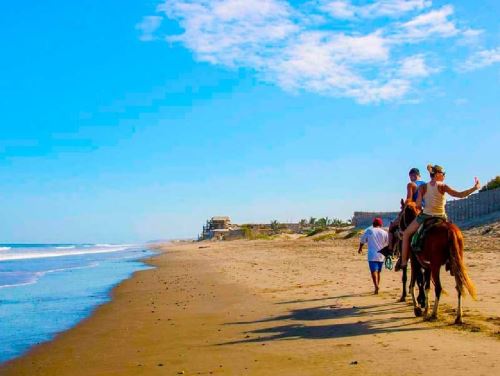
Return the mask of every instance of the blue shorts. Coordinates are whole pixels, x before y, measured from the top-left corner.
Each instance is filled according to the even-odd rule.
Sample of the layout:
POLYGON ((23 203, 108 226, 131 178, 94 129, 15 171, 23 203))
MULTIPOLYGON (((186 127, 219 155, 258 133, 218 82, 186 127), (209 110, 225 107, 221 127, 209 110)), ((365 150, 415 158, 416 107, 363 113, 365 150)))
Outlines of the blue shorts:
POLYGON ((373 261, 369 261, 369 267, 371 272, 381 272, 383 267, 384 262, 373 261))

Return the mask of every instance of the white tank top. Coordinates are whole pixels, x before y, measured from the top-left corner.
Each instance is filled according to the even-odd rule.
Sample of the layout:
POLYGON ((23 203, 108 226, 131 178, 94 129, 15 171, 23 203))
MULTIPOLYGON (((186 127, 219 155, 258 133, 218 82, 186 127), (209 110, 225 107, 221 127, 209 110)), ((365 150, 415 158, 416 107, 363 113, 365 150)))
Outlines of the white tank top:
POLYGON ((425 206, 422 213, 434 216, 446 216, 445 210, 445 206, 446 202, 445 198, 445 194, 443 194, 439 191, 438 186, 442 186, 444 184, 441 182, 436 182, 435 186, 427 182, 426 188, 426 192, 424 195, 425 202, 425 206))

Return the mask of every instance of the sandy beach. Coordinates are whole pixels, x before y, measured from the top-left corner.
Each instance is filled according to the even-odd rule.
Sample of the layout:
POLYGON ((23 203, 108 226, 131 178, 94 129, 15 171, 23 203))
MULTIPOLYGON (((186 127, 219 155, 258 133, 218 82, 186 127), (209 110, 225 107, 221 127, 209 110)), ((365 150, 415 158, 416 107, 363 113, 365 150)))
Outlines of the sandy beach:
POLYGON ((113 301, 98 308, 92 316, 50 342, 37 346, 27 354, 0 367, 0 375, 333 375, 413 375, 438 372, 442 375, 500 375, 498 356, 500 352, 500 247, 498 233, 491 231, 486 234, 473 230, 466 233, 466 261, 478 291, 478 301, 464 300, 465 326, 453 326, 456 297, 453 278, 442 270, 443 283, 447 293, 442 299, 438 322, 425 322, 414 316, 409 302, 399 303, 401 273, 383 270, 380 295, 373 295, 365 255, 356 254, 358 238, 336 240, 292 239, 171 244, 159 247, 160 254, 147 261, 156 269, 138 272, 113 290, 113 301))

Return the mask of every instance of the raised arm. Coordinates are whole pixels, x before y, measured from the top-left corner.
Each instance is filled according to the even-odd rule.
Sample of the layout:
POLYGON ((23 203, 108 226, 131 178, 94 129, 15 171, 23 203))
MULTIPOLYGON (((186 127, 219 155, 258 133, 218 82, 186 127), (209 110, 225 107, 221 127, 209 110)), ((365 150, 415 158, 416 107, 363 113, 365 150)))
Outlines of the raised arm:
POLYGON ((464 198, 468 196, 475 191, 479 189, 481 185, 479 181, 476 177, 474 186, 466 190, 462 191, 457 191, 446 185, 443 186, 444 192, 445 192, 454 197, 459 198, 464 198))

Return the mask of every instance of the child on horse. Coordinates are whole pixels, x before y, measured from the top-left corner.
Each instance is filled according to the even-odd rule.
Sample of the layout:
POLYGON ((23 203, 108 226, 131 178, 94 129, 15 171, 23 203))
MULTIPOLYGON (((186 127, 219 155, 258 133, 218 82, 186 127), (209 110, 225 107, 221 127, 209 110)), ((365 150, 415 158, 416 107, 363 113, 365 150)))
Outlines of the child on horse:
POLYGON ((418 189, 420 186, 425 184, 425 183, 420 177, 420 172, 418 168, 413 168, 409 171, 409 175, 410 181, 407 185, 407 195, 406 200, 412 200, 410 201, 416 202, 418 195, 418 189))
MULTIPOLYGON (((418 168, 411 168, 409 172, 409 176, 410 182, 408 183, 406 188, 407 192, 406 199, 406 203, 411 201, 416 202, 418 195, 418 188, 425 183, 420 177, 420 172, 418 168)), ((392 253, 393 247, 393 240, 394 236, 393 234, 399 226, 400 216, 399 216, 389 225, 389 237, 388 248, 392 253)))
POLYGON ((446 202, 445 195, 447 192, 451 197, 464 198, 480 188, 480 181, 475 177, 475 183, 472 188, 462 191, 456 191, 444 183, 445 176, 445 172, 444 168, 438 165, 428 165, 427 168, 430 174, 431 180, 429 183, 421 185, 418 190, 418 194, 416 202, 417 209, 422 206, 422 200, 425 200, 425 206, 423 210, 412 222, 403 233, 403 246, 401 262, 396 265, 395 270, 397 271, 407 266, 410 248, 410 242, 413 235, 426 220, 435 217, 446 219, 445 207, 446 202))

